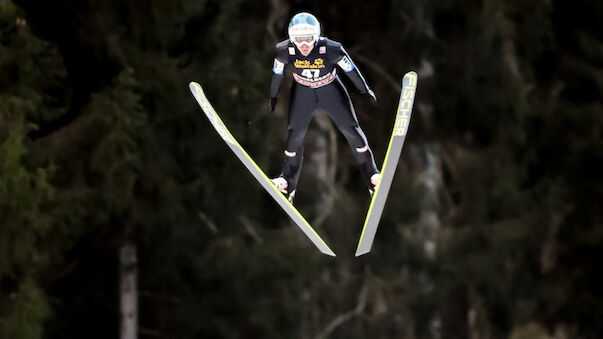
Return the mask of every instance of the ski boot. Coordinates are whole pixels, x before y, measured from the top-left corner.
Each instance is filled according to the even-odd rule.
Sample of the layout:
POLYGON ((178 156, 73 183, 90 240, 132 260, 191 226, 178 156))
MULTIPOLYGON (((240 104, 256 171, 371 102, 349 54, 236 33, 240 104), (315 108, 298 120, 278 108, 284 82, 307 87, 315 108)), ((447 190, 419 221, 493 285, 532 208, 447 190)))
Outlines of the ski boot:
POLYGON ((372 197, 376 189, 377 185, 379 182, 381 175, 380 173, 376 173, 372 175, 370 179, 371 185, 373 186, 371 190, 371 188, 369 188, 369 193, 371 197, 372 197))
POLYGON ((295 196, 295 190, 288 192, 288 183, 286 179, 280 176, 272 179, 271 180, 275 186, 287 199, 290 203, 292 203, 295 196))

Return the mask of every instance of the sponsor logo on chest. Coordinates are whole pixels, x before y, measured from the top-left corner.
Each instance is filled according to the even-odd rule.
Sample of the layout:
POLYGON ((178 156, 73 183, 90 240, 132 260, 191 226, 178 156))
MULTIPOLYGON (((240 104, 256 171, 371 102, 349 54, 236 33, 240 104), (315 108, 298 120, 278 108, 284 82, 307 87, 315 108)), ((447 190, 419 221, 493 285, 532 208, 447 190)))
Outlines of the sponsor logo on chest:
POLYGON ((335 72, 330 72, 318 78, 309 78, 303 77, 295 73, 293 73, 294 80, 300 84, 312 88, 316 88, 321 87, 330 83, 335 79, 335 72))
POLYGON ((325 68, 324 61, 324 59, 320 58, 315 58, 312 64, 309 60, 302 60, 296 59, 294 63, 294 67, 300 69, 298 68, 311 69, 318 69, 325 68))

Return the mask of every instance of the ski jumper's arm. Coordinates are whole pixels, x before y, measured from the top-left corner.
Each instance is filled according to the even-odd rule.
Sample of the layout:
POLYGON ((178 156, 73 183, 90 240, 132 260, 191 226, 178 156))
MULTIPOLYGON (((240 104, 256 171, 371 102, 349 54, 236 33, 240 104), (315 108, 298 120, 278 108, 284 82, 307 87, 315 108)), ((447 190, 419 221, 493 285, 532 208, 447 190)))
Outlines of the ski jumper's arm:
POLYGON ((362 94, 372 93, 365 79, 360 72, 348 54, 340 43, 333 41, 328 41, 328 47, 335 52, 334 55, 336 56, 335 61, 339 67, 343 70, 346 75, 351 81, 358 91, 362 94))
POLYGON ((281 42, 276 45, 276 55, 274 61, 273 69, 273 73, 270 90, 270 98, 276 98, 278 94, 284 75, 284 69, 288 62, 288 47, 289 39, 281 42))

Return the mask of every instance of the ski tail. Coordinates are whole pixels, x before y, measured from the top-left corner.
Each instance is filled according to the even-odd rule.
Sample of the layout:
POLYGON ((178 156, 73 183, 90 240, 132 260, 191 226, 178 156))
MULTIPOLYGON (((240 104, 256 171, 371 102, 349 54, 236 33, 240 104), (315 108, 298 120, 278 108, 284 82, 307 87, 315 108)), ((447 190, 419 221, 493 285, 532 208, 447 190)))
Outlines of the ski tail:
POLYGON ((208 100, 201 86, 195 82, 191 82, 189 85, 190 90, 208 119, 221 137, 231 149, 243 164, 262 186, 288 215, 321 252, 330 256, 335 256, 335 254, 313 228, 299 212, 273 184, 271 181, 233 136, 208 100))
POLYGON ((402 81, 402 92, 400 98, 393 130, 383 164, 380 181, 375 188, 367 214, 356 252, 356 257, 370 252, 378 226, 392 182, 404 143, 410 121, 414 100, 417 85, 418 75, 413 71, 406 73, 402 81))

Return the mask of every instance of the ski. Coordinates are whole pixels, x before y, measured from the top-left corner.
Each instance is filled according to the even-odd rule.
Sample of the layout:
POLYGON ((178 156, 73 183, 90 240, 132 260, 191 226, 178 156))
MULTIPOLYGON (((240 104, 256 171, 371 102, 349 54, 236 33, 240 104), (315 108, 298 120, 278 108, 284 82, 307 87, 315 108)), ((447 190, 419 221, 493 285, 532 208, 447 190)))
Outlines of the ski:
POLYGON ((372 245, 390 188, 404 143, 410 121, 417 84, 418 77, 414 71, 406 73, 402 81, 402 91, 397 111, 395 123, 381 171, 381 177, 375 189, 367 214, 356 252, 356 257, 370 252, 372 245))
POLYGON ((230 132, 206 97, 203 90, 199 84, 195 82, 190 82, 189 88, 203 111, 220 136, 226 143, 244 165, 264 188, 312 242, 321 252, 327 255, 335 256, 335 254, 313 228, 299 212, 273 184, 271 180, 266 175, 238 142, 230 132))

